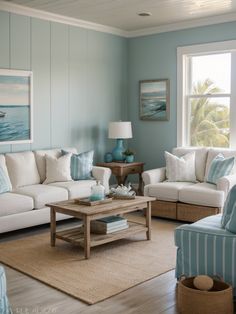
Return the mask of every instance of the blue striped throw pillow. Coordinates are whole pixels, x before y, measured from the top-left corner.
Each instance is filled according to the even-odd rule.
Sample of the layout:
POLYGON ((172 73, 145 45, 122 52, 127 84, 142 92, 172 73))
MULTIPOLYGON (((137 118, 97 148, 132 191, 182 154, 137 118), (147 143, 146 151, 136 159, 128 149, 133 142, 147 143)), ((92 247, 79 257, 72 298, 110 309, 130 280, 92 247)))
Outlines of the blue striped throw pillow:
POLYGON ((11 184, 10 180, 7 175, 4 171, 0 165, 0 194, 5 193, 11 191, 11 184))
MULTIPOLYGON (((78 154, 72 154, 71 159, 71 176, 73 180, 89 180, 93 179, 92 175, 93 161, 94 151, 92 150, 90 151, 85 152, 78 154)), ((63 155, 69 153, 63 150, 62 150, 63 155)))
POLYGON ((217 184, 218 179, 219 179, 230 174, 234 166, 235 159, 234 157, 226 158, 221 154, 219 154, 212 160, 206 181, 209 183, 217 184))
MULTIPOLYGON (((222 217, 221 222, 222 227, 225 228, 231 217, 232 212, 234 207, 235 207, 236 203, 236 185, 234 185, 229 192, 227 196, 226 200, 224 204, 222 217)), ((236 209, 235 210, 236 212, 236 209)))
POLYGON ((229 220, 226 225, 226 230, 227 230, 233 233, 236 233, 236 203, 235 203, 232 209, 231 215, 229 220))

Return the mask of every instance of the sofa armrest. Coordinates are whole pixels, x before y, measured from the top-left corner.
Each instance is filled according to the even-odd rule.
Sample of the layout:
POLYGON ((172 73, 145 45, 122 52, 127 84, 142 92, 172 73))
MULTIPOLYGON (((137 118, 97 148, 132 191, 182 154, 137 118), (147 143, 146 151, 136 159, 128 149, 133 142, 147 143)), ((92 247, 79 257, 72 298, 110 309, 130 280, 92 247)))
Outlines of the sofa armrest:
POLYGON ((109 168, 103 167, 93 166, 92 173, 92 174, 95 179, 100 181, 101 183, 105 188, 105 192, 108 193, 109 193, 109 181, 111 174, 111 170, 109 168))
POLYGON ((226 198, 228 193, 233 186, 236 185, 236 174, 232 175, 230 175, 220 178, 217 183, 217 190, 220 190, 225 192, 225 198, 226 198))
POLYGON ((144 183, 144 185, 153 184, 164 181, 166 177, 166 168, 164 167, 160 168, 154 169, 146 171, 145 170, 142 174, 142 176, 144 183))

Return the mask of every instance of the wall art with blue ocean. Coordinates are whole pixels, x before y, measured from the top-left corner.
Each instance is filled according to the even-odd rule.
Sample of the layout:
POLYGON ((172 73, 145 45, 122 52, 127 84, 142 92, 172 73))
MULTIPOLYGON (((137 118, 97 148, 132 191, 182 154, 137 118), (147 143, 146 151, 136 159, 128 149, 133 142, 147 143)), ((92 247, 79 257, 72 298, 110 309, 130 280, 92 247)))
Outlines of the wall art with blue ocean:
POLYGON ((24 71, 4 70, 0 70, 0 143, 2 144, 18 142, 30 142, 32 139, 31 124, 31 112, 32 108, 31 93, 32 73, 24 71))

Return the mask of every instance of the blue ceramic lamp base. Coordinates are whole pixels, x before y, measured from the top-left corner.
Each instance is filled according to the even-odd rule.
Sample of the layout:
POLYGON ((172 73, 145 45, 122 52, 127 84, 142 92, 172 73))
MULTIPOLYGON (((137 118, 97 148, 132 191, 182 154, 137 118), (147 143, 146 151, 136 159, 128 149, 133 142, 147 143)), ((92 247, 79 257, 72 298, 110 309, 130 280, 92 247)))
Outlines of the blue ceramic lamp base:
POLYGON ((116 147, 112 150, 113 161, 119 161, 121 162, 125 160, 125 156, 123 155, 124 149, 125 151, 123 144, 123 139, 117 139, 116 143, 116 147))

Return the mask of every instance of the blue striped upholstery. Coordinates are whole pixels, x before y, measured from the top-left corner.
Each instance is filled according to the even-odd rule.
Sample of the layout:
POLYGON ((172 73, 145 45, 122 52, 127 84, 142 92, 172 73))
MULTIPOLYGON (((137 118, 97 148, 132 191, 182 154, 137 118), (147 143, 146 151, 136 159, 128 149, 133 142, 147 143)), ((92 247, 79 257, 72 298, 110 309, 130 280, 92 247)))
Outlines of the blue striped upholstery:
POLYGON ((11 314, 12 312, 9 305, 8 299, 6 295, 6 280, 5 273, 3 267, 0 266, 0 313, 3 314, 11 314))
POLYGON ((218 154, 212 161, 210 167, 207 178, 207 182, 210 183, 217 184, 218 179, 219 179, 230 174, 234 166, 235 159, 234 157, 226 158, 221 154, 218 154))
POLYGON ((200 274, 217 275, 223 278, 227 282, 231 284, 234 288, 234 294, 236 297, 236 234, 231 233, 221 227, 221 215, 213 215, 215 216, 210 216, 190 225, 183 225, 177 228, 175 232, 175 241, 177 248, 177 253, 176 276, 178 278, 182 275, 191 276, 195 276, 200 274))
MULTIPOLYGON (((89 152, 85 152, 78 154, 72 154, 71 159, 71 176, 73 180, 89 180, 93 179, 92 175, 93 161, 94 151, 87 151, 89 152)), ((69 153, 63 150, 62 150, 63 155, 69 153)))
POLYGON ((11 191, 11 184, 10 180, 0 165, 0 194, 11 191))
POLYGON ((231 232, 236 234, 236 203, 235 203, 232 209, 232 212, 229 220, 227 224, 226 225, 226 229, 231 232))

